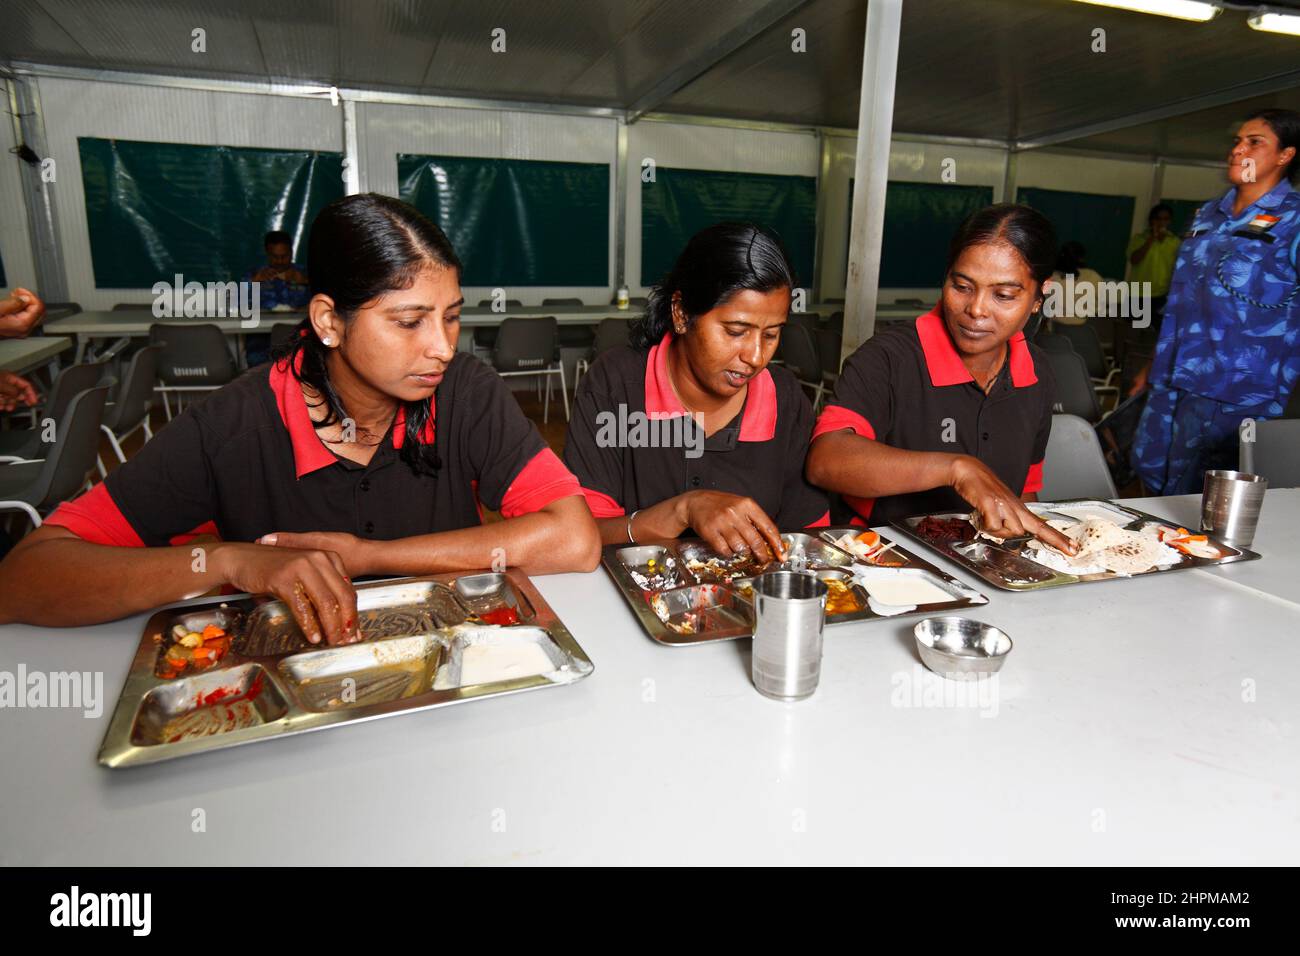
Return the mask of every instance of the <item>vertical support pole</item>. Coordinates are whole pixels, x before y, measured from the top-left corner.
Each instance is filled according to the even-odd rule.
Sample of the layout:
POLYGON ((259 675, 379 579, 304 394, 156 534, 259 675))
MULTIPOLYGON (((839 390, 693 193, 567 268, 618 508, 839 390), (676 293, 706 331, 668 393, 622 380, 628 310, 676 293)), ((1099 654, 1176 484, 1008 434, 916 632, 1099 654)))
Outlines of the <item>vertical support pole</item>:
MULTIPOLYGON (((36 292, 44 301, 60 302, 70 300, 58 225, 56 202, 53 187, 57 182, 57 169, 51 166, 48 175, 44 164, 32 165, 20 163, 22 189, 27 213, 36 279, 36 292)), ((13 76, 8 79, 10 107, 16 142, 27 146, 43 161, 49 157, 42 107, 35 79, 23 76, 13 76)), ((62 170, 64 176, 70 175, 72 170, 62 170)))
POLYGON ((368 190, 363 182, 356 110, 356 102, 350 99, 343 99, 341 103, 342 109, 343 137, 343 176, 345 195, 353 195, 368 190))
POLYGON ((1009 146, 1004 159, 1004 172, 1001 203, 1016 203, 1016 198, 1018 163, 1018 152, 1014 146, 1009 146))
POLYGON ((613 181, 614 185, 615 231, 615 276, 614 289, 616 290, 626 285, 626 245, 628 188, 628 128, 625 119, 620 116, 616 120, 615 167, 613 181))
MULTIPOLYGON (((813 302, 821 301, 824 294, 823 285, 825 251, 827 247, 826 238, 828 196, 827 193, 830 169, 830 152, 829 139, 824 130, 818 129, 816 133, 819 150, 819 161, 816 185, 814 271, 811 281, 810 295, 813 302)), ((808 277, 804 277, 804 281, 809 281, 808 277)))
POLYGON ((843 352, 845 358, 873 334, 878 296, 879 275, 897 67, 902 0, 870 0, 867 13, 860 101, 846 301, 843 352))

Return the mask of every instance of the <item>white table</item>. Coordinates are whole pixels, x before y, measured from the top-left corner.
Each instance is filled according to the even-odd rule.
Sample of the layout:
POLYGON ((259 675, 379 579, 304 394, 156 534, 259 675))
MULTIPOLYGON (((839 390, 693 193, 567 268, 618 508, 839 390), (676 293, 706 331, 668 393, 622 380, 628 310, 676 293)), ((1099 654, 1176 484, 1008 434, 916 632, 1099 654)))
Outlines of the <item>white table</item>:
MULTIPOLYGON (((828 632, 821 688, 809 701, 786 705, 761 698, 750 685, 747 641, 668 649, 645 638, 603 571, 539 578, 538 587, 597 664, 595 674, 577 685, 475 703, 117 772, 96 767, 95 755, 145 616, 102 627, 57 632, 21 626, 0 627, 0 670, 102 670, 107 701, 98 721, 66 710, 0 710, 0 863, 49 864, 673 863, 1292 864, 1300 841, 1300 694, 1300 607, 1245 591, 1221 572, 1191 572, 1028 594, 989 592, 990 604, 970 615, 1005 627, 1015 641, 994 708, 913 706, 947 684, 918 668, 908 619, 832 627, 828 632), (190 829, 195 809, 204 810, 206 833, 190 829), (1243 681, 1254 681, 1255 701, 1243 702, 1243 681)), ((1294 535, 1300 492, 1270 493, 1259 581, 1292 580, 1300 570, 1294 535)))
POLYGON ((39 336, 34 338, 18 339, 0 339, 0 370, 12 372, 21 375, 48 364, 56 363, 59 355, 71 345, 71 339, 59 336, 39 336))

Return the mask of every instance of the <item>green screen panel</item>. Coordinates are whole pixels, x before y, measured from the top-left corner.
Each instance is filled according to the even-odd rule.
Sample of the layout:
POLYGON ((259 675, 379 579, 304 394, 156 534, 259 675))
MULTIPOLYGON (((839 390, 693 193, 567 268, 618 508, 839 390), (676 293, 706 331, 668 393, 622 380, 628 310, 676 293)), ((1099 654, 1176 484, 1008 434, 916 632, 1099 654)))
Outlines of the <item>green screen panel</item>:
POLYGON ((1196 213, 1206 200, 1165 199, 1159 200, 1173 209, 1173 216, 1170 228, 1174 235, 1181 237, 1190 227, 1196 213))
POLYGON ((598 164, 432 156, 398 154, 399 196, 419 209, 445 230, 464 266, 463 284, 470 286, 609 286, 609 164, 598 164))
POLYGON ((1108 279, 1122 279, 1125 274, 1126 262, 1125 251, 1132 232, 1135 201, 1132 196, 1117 196, 1026 187, 1017 191, 1017 200, 1038 210, 1051 220, 1059 245, 1071 240, 1081 242, 1087 251, 1087 265, 1108 279))
POLYGON ((238 279, 264 262, 263 235, 274 228, 288 232, 294 239, 295 261, 305 265, 307 231, 321 206, 343 195, 341 153, 167 144, 79 137, 78 142, 95 281, 97 288, 145 288, 181 273, 187 281, 205 282, 238 279))
POLYGON ((657 168, 654 182, 642 182, 642 231, 641 284, 653 285, 666 275, 692 235, 704 228, 722 221, 753 221, 776 232, 783 241, 797 275, 797 282, 806 287, 812 283, 815 234, 816 180, 811 177, 657 168))
POLYGON ((992 203, 993 191, 991 186, 970 186, 889 181, 887 189, 879 286, 890 288, 929 288, 942 286, 949 245, 960 224, 971 214, 992 203))

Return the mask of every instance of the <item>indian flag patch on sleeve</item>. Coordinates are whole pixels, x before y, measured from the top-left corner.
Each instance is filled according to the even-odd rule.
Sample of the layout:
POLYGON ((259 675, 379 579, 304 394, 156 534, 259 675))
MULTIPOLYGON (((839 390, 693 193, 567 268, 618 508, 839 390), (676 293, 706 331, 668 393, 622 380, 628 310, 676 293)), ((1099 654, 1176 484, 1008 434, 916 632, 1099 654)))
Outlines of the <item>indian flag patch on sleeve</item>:
POLYGON ((1249 225, 1250 227, 1261 231, 1265 231, 1269 229, 1279 221, 1279 217, 1265 214, 1259 214, 1252 219, 1249 225))

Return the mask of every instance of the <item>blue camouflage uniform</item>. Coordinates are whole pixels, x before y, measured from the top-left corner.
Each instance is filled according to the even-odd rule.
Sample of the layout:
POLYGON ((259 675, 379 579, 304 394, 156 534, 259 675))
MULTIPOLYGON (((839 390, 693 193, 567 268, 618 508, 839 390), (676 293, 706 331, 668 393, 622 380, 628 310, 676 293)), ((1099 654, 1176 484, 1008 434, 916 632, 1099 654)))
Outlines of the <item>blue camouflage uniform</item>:
POLYGON ((1199 493, 1207 468, 1236 468, 1238 427, 1245 418, 1260 419, 1280 416, 1300 372, 1300 278, 1297 274, 1297 255, 1300 244, 1300 193, 1285 179, 1237 216, 1233 212, 1235 188, 1200 207, 1180 247, 1149 380, 1151 388, 1132 451, 1133 464, 1145 484, 1157 494, 1199 493))

